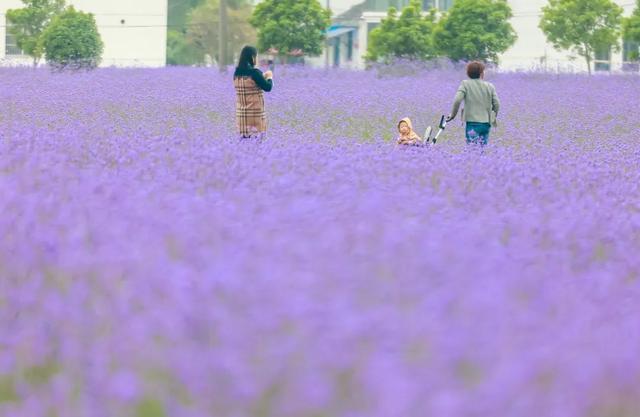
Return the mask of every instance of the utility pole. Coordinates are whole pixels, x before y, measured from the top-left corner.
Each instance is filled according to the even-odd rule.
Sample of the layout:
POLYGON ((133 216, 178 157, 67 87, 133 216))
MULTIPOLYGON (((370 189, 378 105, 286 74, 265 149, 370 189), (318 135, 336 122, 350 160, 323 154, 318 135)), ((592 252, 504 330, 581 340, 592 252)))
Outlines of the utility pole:
MULTIPOLYGON (((329 69, 329 52, 330 42, 328 37, 328 33, 327 33, 325 41, 325 69, 329 69)), ((326 0, 326 6, 329 11, 330 9, 330 0, 326 0)))
POLYGON ((218 58, 219 68, 221 72, 225 72, 227 63, 226 59, 227 57, 227 0, 219 0, 219 37, 218 58))

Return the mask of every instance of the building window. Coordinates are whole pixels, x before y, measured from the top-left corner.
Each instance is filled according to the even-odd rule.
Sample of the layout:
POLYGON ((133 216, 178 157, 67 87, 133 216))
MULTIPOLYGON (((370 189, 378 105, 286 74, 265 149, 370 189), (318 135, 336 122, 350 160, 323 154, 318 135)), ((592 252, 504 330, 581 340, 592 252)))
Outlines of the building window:
POLYGON ((595 55, 594 66, 595 71, 611 71, 611 49, 607 47, 601 48, 595 51, 595 55))
POLYGON ((347 60, 352 62, 353 58, 353 45, 354 31, 350 31, 349 33, 348 31, 347 50, 347 60))
POLYGON ((623 70, 626 71, 636 71, 636 72, 640 70, 640 43, 628 40, 623 40, 623 70))
POLYGON ((23 55, 23 52, 17 45, 16 37, 10 32, 10 24, 7 19, 6 25, 5 46, 5 55, 23 55))
POLYGON ((448 10, 452 7, 454 0, 439 0, 439 9, 443 11, 447 11, 448 10))
MULTIPOLYGON (((371 2, 367 2, 368 10, 375 11, 387 11, 391 7, 393 7, 399 11, 410 5, 410 0, 372 0, 371 2)), ((434 8, 444 11, 449 10, 452 6, 455 0, 422 0, 422 5, 423 11, 428 11, 434 8)))
POLYGON ((424 11, 428 11, 432 9, 437 7, 436 0, 423 0, 423 9, 424 11))
POLYGON ((629 40, 623 40, 623 62, 631 62, 638 61, 640 57, 640 43, 629 40))
POLYGON ((399 10, 402 9, 403 4, 403 1, 397 0, 373 0, 373 4, 369 4, 369 6, 373 6, 373 10, 376 11, 382 11, 386 12, 390 7, 393 7, 399 10))

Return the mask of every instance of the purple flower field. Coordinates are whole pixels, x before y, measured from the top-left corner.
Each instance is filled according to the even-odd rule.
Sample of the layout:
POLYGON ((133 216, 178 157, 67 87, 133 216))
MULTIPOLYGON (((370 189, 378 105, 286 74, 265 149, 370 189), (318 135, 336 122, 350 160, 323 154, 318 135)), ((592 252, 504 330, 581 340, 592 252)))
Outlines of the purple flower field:
POLYGON ((394 143, 396 121, 409 115, 420 134, 448 111, 462 73, 422 72, 400 76, 290 69, 276 74, 274 91, 266 96, 270 137, 263 143, 235 141, 234 92, 230 77, 207 69, 105 70, 76 74, 52 74, 46 71, 2 69, 0 81, 0 417, 639 417, 640 413, 640 119, 637 109, 640 77, 521 74, 488 74, 503 101, 499 124, 485 150, 465 145, 460 120, 451 123, 435 148, 397 148, 394 143))

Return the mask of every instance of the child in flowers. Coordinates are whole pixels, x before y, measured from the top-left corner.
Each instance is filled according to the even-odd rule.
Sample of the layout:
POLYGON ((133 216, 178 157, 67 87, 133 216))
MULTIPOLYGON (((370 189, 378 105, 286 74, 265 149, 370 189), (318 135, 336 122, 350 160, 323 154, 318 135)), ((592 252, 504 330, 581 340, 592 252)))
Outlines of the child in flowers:
POLYGON ((414 146, 422 144, 422 139, 414 132, 412 123, 410 118, 403 118, 398 124, 398 130, 400 134, 397 140, 397 144, 402 145, 412 145, 414 146))

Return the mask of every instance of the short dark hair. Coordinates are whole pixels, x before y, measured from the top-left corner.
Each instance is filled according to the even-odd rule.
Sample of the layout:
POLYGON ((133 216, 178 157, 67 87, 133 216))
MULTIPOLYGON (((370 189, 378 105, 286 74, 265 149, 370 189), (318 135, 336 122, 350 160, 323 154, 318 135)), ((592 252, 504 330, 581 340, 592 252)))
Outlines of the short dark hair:
POLYGON ((245 46, 242 50, 240 56, 238 64, 238 68, 245 68, 249 67, 249 68, 254 66, 254 61, 257 56, 257 49, 252 46, 245 46))
POLYGON ((479 79, 484 72, 485 70, 485 66, 482 62, 478 61, 473 61, 468 64, 466 69, 468 77, 472 79, 479 79))

